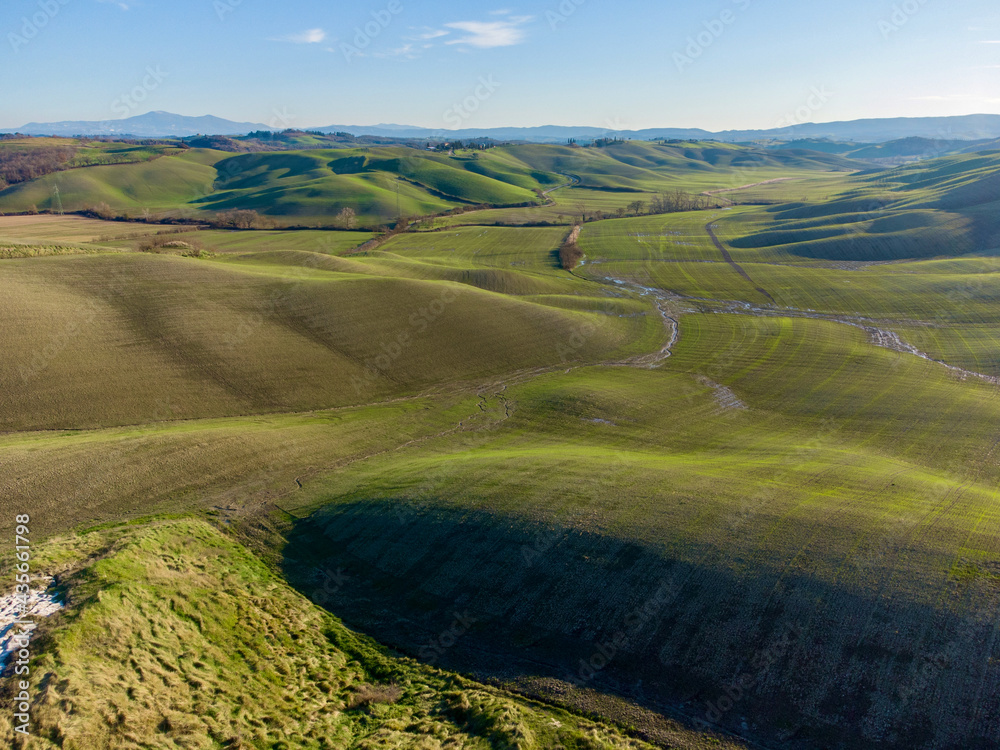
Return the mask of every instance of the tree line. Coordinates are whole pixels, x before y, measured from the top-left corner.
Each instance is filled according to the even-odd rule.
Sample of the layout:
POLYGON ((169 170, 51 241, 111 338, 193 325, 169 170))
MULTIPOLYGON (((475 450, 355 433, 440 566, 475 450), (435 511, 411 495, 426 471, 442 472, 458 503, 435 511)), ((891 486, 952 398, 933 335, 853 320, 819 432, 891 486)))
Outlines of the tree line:
POLYGON ((630 216, 652 215, 710 209, 718 206, 710 196, 689 194, 681 190, 676 190, 672 192, 655 195, 648 201, 637 199, 624 206, 620 206, 612 211, 588 208, 584 203, 580 202, 574 206, 581 222, 595 221, 613 218, 622 218, 630 216))
POLYGON ((51 147, 42 147, 27 149, 0 149, 0 190, 8 186, 24 182, 64 169, 75 154, 75 150, 71 148, 51 147))

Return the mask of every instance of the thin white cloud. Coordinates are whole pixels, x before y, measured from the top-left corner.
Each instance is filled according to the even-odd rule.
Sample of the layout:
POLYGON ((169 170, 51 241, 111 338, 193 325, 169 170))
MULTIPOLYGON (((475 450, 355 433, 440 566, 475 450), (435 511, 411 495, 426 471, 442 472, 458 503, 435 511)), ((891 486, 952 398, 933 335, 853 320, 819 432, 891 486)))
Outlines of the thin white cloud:
POLYGON ((293 34, 281 37, 272 38, 272 41, 277 41, 288 42, 298 44, 314 44, 323 42, 326 38, 327 34, 322 28, 317 28, 304 31, 297 34, 293 34))
POLYGON ((412 30, 419 32, 418 34, 403 38, 413 41, 426 41, 436 39, 450 34, 450 31, 439 29, 435 29, 428 27, 424 27, 420 28, 415 28, 412 30))
POLYGON ((524 41, 527 32, 521 26, 531 19, 531 16, 514 16, 507 20, 486 22, 480 21, 464 21, 444 24, 448 28, 466 33, 461 38, 447 41, 448 45, 464 45, 483 49, 517 45, 524 41))
POLYGON ((983 44, 1000 44, 1000 40, 982 40, 978 43, 983 44))
POLYGON ((400 47, 386 51, 373 53, 373 56, 379 58, 384 58, 403 57, 407 59, 415 59, 418 57, 413 44, 408 43, 400 47))
POLYGON ((116 5, 123 10, 127 11, 133 6, 137 4, 137 3, 130 0, 127 2, 124 0, 96 0, 99 2, 107 4, 112 4, 116 5))

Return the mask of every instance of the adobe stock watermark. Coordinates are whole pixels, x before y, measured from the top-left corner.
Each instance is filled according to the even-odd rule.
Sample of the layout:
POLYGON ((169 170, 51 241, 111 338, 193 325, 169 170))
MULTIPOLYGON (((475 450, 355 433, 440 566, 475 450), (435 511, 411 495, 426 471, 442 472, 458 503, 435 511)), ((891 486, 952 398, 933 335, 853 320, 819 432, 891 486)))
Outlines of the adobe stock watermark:
POLYGON ((461 613, 455 612, 453 621, 450 627, 426 644, 420 647, 418 654, 420 658, 428 664, 433 665, 468 632, 479 620, 466 611, 461 613))
POLYGON ((296 116, 288 112, 287 106, 279 110, 276 108, 272 108, 272 115, 267 123, 268 127, 274 132, 292 128, 296 116))
POLYGON ((243 0, 214 0, 213 7, 220 21, 224 21, 227 15, 232 13, 241 5, 243 0))
POLYGON ((814 115, 825 107, 828 102, 833 98, 834 94, 824 86, 819 87, 813 86, 804 103, 792 112, 785 114, 776 121, 775 128, 789 127, 810 122, 814 115))
POLYGON ((23 382, 27 383, 45 371, 56 358, 68 347, 71 342, 79 336, 84 328, 90 325, 97 319, 99 312, 98 306, 93 300, 87 302, 78 318, 71 320, 64 325, 62 329, 53 333, 43 347, 35 351, 27 365, 19 364, 19 371, 23 382))
POLYGON ((557 344, 556 351, 560 359, 560 363, 567 364, 576 359, 576 355, 585 348, 588 341, 598 330, 596 324, 590 321, 586 321, 573 331, 569 337, 565 342, 562 341, 557 344))
POLYGON ((623 620, 622 627, 610 637, 595 645, 595 651, 588 659, 579 659, 579 666, 576 674, 567 676, 567 681, 578 687, 583 687, 602 671, 624 650, 630 647, 635 639, 676 599, 683 587, 674 580, 670 579, 663 581, 650 598, 641 606, 628 613, 623 620))
POLYGON ((147 67, 143 78, 140 83, 127 92, 116 98, 111 104, 111 110, 122 117, 127 117, 145 101, 151 93, 155 91, 169 75, 158 66, 152 67, 147 67))
POLYGON ((350 579, 342 567, 334 572, 327 568, 316 570, 314 577, 319 584, 311 595, 311 600, 319 606, 324 606, 337 596, 350 579))
POLYGON ((352 40, 353 44, 341 42, 340 49, 346 62, 350 64, 354 58, 365 57, 365 51, 380 34, 388 28, 396 16, 400 15, 405 8, 400 0, 391 0, 383 9, 371 12, 372 19, 363 25, 355 28, 355 34, 352 40))
POLYGON ((751 5, 754 0, 732 0, 737 10, 727 9, 720 12, 718 16, 703 23, 704 28, 698 33, 687 38, 687 45, 682 52, 674 52, 673 59, 678 72, 682 72, 705 54, 708 49, 713 46, 716 41, 723 36, 726 30, 736 22, 739 13, 746 11, 751 5))
POLYGON ((14 53, 18 53, 21 47, 25 46, 38 36, 41 30, 46 27, 58 14, 61 8, 69 4, 70 0, 39 0, 37 4, 38 10, 31 15, 22 17, 22 25, 18 33, 8 32, 8 40, 14 53))
POLYGON ((457 295, 453 289, 445 289, 440 295, 426 306, 411 314, 408 319, 409 328, 401 331, 390 341, 380 343, 380 353, 364 362, 364 369, 360 376, 356 375, 352 377, 352 383, 358 395, 364 394, 365 386, 376 382, 379 377, 385 374, 402 355, 414 344, 418 337, 424 334, 445 312, 449 305, 456 301, 457 295))
POLYGON ((480 77, 478 84, 470 95, 466 97, 460 102, 453 105, 444 112, 442 116, 444 121, 453 128, 459 128, 464 122, 475 114, 485 102, 489 100, 501 85, 492 74, 487 77, 480 77))
MULTIPOLYGON (((751 671, 744 673, 722 688, 721 693, 714 701, 707 701, 705 717, 710 724, 719 725, 725 714, 730 711, 755 689, 759 687, 775 663, 784 658, 788 652, 801 638, 801 631, 795 624, 788 624, 776 644, 765 650, 758 653, 751 661, 751 671)), ((704 723, 697 720, 698 724, 704 723)))
POLYGON ((570 530, 564 527, 557 527, 538 535, 530 543, 522 546, 522 556, 525 565, 530 567, 545 556, 549 551, 553 549, 563 540, 568 537, 570 530))
MULTIPOLYGON (((241 346, 260 330, 269 321, 294 308, 293 300, 295 294, 309 277, 311 271, 319 267, 323 256, 314 253, 300 266, 290 267, 288 277, 279 287, 272 289, 266 297, 255 301, 253 305, 254 311, 246 316, 236 327, 225 336, 225 345, 231 352, 241 346)), ((308 316, 303 319, 313 331, 323 329, 323 316, 308 316)), ((222 168, 221 172, 231 177, 239 172, 236 166, 222 168)), ((224 165, 233 160, 227 160, 224 165)))
POLYGON ((887 40, 894 34, 900 31, 930 0, 904 0, 906 1, 894 5, 891 13, 887 18, 883 19, 878 22, 878 29, 882 36, 883 40, 887 40))
POLYGON ((567 22, 572 15, 582 6, 586 4, 587 0, 562 0, 555 10, 548 10, 545 17, 553 31, 557 30, 559 26, 567 22))

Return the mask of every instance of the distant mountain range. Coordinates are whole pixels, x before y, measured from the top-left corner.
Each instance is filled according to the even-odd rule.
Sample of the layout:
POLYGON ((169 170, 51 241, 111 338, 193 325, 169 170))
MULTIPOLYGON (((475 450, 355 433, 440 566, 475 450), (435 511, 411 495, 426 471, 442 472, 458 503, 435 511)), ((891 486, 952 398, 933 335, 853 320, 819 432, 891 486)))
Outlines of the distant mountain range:
MULTIPOLYGON (((335 125, 310 129, 326 133, 345 132, 358 136, 364 135, 419 139, 456 139, 485 138, 546 143, 564 143, 571 139, 585 141, 603 137, 617 137, 644 140, 659 139, 711 139, 729 142, 822 139, 860 143, 879 143, 906 138, 925 138, 939 140, 980 140, 1000 138, 1000 115, 981 114, 949 117, 868 119, 827 123, 806 123, 766 130, 731 130, 715 132, 694 128, 659 128, 639 130, 610 130, 605 128, 557 126, 519 127, 448 130, 391 124, 369 126, 335 125)), ((157 111, 134 117, 105 121, 68 121, 53 123, 30 123, 15 130, 24 134, 69 136, 84 135, 154 137, 183 137, 197 135, 241 135, 252 131, 274 129, 261 123, 240 123, 212 116, 192 117, 157 111)))
POLYGON ((374 135, 421 139, 438 137, 461 139, 489 137, 499 140, 515 140, 562 143, 570 139, 583 140, 605 137, 618 137, 644 140, 659 139, 711 139, 729 142, 768 140, 828 139, 864 143, 877 143, 905 138, 916 137, 940 140, 976 140, 1000 138, 1000 115, 971 115, 951 117, 871 119, 818 124, 810 123, 765 130, 731 130, 716 132, 694 128, 658 128, 638 130, 616 130, 588 127, 547 126, 524 128, 465 129, 456 131, 436 130, 401 125, 349 126, 335 125, 317 129, 323 132, 347 132, 357 135, 374 135))
MULTIPOLYGON (((15 130, 28 135, 76 136, 81 135, 104 136, 134 136, 146 138, 173 137, 186 137, 200 134, 213 135, 239 135, 258 130, 273 130, 269 126, 257 123, 240 123, 209 115, 198 117, 191 117, 160 111, 156 111, 133 117, 103 121, 66 121, 51 123, 29 123, 15 130)), ((1 132, 15 132, 8 130, 1 132)))

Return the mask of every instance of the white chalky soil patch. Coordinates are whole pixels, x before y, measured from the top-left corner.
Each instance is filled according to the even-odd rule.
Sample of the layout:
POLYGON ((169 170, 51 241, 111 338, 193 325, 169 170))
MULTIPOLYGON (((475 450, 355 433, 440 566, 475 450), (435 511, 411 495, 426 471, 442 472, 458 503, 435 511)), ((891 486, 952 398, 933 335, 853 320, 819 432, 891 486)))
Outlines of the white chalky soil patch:
POLYGON ((731 389, 715 382, 708 378, 700 375, 697 379, 699 383, 710 388, 714 391, 715 400, 719 408, 715 414, 736 410, 744 410, 748 408, 731 389))
POLYGON ((21 612, 22 600, 12 592, 0 598, 0 670, 4 667, 11 655, 20 648, 15 641, 15 637, 34 631, 38 625, 33 621, 50 616, 63 608, 63 604, 57 600, 55 593, 50 590, 54 579, 46 576, 33 578, 25 612, 21 612), (15 625, 19 620, 23 622, 19 625, 15 625))

